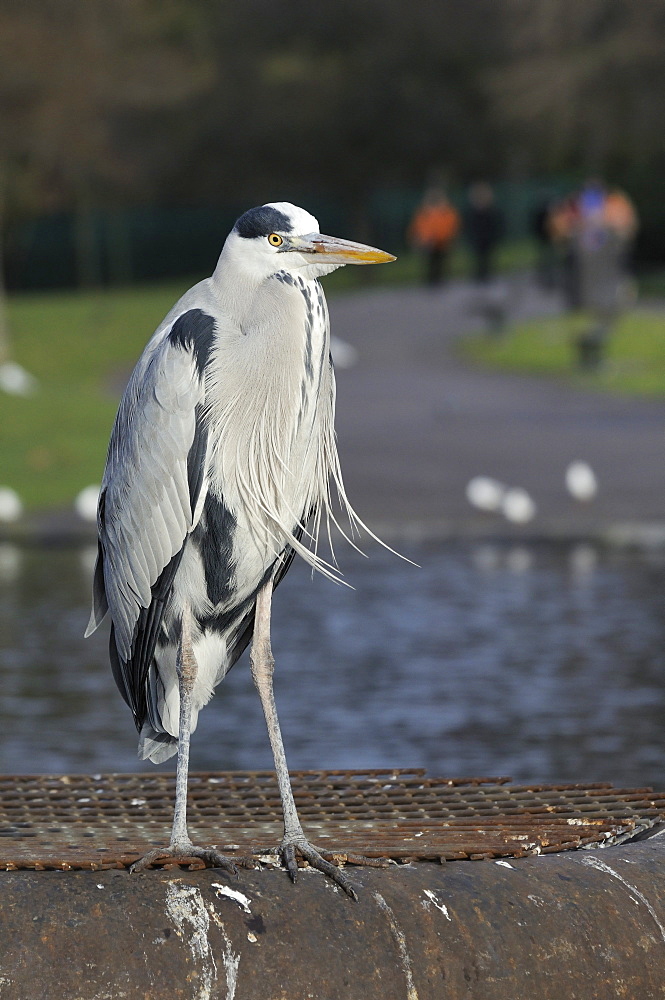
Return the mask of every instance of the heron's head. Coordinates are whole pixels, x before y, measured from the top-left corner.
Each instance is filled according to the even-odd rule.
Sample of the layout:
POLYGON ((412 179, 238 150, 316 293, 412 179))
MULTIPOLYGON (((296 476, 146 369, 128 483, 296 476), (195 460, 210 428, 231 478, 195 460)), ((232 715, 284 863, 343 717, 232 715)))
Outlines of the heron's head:
POLYGON ((345 264, 365 264, 391 261, 395 259, 392 255, 372 247, 320 234, 318 220, 304 210, 287 202, 278 202, 253 208, 244 213, 237 221, 225 244, 222 259, 233 259, 234 266, 254 275, 259 281, 281 271, 299 272, 308 278, 319 277, 345 264))

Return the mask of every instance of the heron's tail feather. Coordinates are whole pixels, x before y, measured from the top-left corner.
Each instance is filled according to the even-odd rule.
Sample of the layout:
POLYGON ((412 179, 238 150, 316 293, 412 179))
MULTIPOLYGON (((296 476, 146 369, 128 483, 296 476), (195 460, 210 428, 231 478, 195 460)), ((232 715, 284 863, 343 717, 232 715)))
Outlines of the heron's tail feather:
POLYGON ((178 739, 165 732, 158 732, 146 722, 142 727, 139 738, 138 755, 140 759, 150 759, 154 764, 161 763, 174 755, 178 748, 178 739))

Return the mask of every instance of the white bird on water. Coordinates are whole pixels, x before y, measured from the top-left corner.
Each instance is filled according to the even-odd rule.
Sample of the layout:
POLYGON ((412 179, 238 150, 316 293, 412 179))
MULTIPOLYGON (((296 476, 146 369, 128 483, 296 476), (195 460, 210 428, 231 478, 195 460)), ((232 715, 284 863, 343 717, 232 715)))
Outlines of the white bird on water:
POLYGON ((487 476, 476 476, 469 481, 466 488, 466 495, 469 502, 478 509, 488 512, 497 512, 500 508, 507 488, 499 481, 487 476))
POLYGON ((577 460, 570 463, 566 469, 565 480, 568 491, 574 499, 583 502, 589 502, 594 499, 598 491, 597 479, 593 470, 587 462, 581 460, 577 460))
POLYGON ((17 520, 23 515, 23 504, 17 492, 11 488, 6 486, 0 486, 0 521, 5 522, 12 522, 17 520))
POLYGON ((77 495, 74 501, 74 508, 79 517, 83 520, 94 522, 96 519, 99 501, 100 489, 98 484, 93 484, 81 490, 77 495))
POLYGON ((536 507, 535 503, 527 491, 521 487, 512 487, 506 491, 501 500, 501 509, 505 517, 514 524, 524 524, 533 519, 536 513, 536 507))
POLYGON ((295 808, 273 694, 270 623, 272 593, 297 553, 328 577, 337 573, 315 553, 321 522, 331 519, 330 486, 332 481, 352 522, 360 524, 344 493, 334 434, 335 388, 327 307, 318 278, 343 265, 386 262, 395 258, 381 250, 320 234, 316 218, 287 202, 254 207, 239 218, 227 239, 213 275, 193 287, 176 303, 146 346, 125 391, 111 437, 98 507, 99 550, 88 635, 111 613, 110 654, 115 681, 133 713, 139 735, 139 755, 158 763, 178 752, 175 809, 170 845, 151 851, 133 866, 134 871, 165 857, 197 857, 235 872, 235 864, 212 847, 194 846, 186 828, 186 802, 190 736, 200 711, 253 637, 250 667, 266 716, 284 814, 284 834, 279 851, 293 881, 297 875, 297 853, 356 897, 348 878, 306 840, 295 808))

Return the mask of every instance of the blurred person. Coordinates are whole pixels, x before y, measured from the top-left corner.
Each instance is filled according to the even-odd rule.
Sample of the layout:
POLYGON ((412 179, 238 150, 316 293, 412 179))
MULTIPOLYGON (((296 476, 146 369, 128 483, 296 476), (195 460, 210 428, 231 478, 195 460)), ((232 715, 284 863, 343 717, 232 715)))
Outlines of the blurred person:
POLYGON ((461 223, 460 215, 450 202, 442 188, 435 187, 428 189, 421 203, 412 217, 407 234, 410 245, 423 255, 425 265, 424 278, 426 285, 435 286, 441 283, 450 249, 459 232, 461 223))
POLYGON ((616 187, 608 191, 605 203, 604 213, 606 224, 610 230, 617 234, 622 244, 621 253, 621 267, 623 274, 624 284, 629 281, 632 269, 632 259, 635 239, 639 226, 637 213, 633 204, 626 193, 616 187))
POLYGON ((579 305, 592 314, 592 325, 578 337, 579 364, 584 368, 594 370, 603 361, 607 343, 616 319, 631 297, 628 269, 631 248, 637 228, 637 215, 627 195, 617 189, 608 189, 602 181, 594 178, 586 182, 578 196, 578 219, 571 238, 571 244, 579 292, 579 305))
POLYGON ((475 261, 475 279, 479 282, 487 282, 492 275, 493 267, 493 256, 497 246, 503 236, 504 228, 503 215, 495 203, 494 191, 489 183, 477 182, 470 186, 468 193, 468 205, 465 222, 466 235, 475 261))
POLYGON ((579 224, 580 212, 576 194, 571 194, 553 204, 547 220, 547 227, 553 246, 561 259, 562 279, 562 289, 570 309, 578 308, 580 303, 580 293, 575 254, 573 248, 573 240, 579 224))
POLYGON ((637 215, 634 206, 626 194, 618 188, 608 188, 603 181, 595 178, 586 182, 578 196, 577 230, 586 233, 590 238, 594 237, 601 242, 605 235, 612 234, 626 244, 631 244, 638 227, 637 215))
POLYGON ((602 228, 606 197, 606 191, 604 183, 599 178, 591 178, 584 183, 577 197, 579 228, 589 231, 595 228, 602 228))
POLYGON ((577 226, 579 217, 579 208, 576 196, 571 194, 552 204, 547 223, 548 230, 552 239, 556 243, 563 244, 570 240, 577 226))
POLYGON ((615 232, 627 243, 632 242, 638 229, 638 219, 634 206, 626 194, 617 187, 607 192, 604 208, 604 218, 607 226, 615 232))
POLYGON ((530 231, 536 245, 536 279, 543 289, 552 289, 556 283, 556 265, 558 257, 551 229, 551 218, 556 209, 557 203, 550 197, 543 193, 533 209, 530 218, 530 231))
POLYGON ((618 188, 608 188, 603 181, 593 178, 585 183, 577 198, 577 215, 570 238, 578 256, 583 252, 589 253, 600 252, 609 244, 614 248, 617 268, 622 272, 624 279, 627 275, 632 245, 638 228, 637 214, 629 197, 618 188))

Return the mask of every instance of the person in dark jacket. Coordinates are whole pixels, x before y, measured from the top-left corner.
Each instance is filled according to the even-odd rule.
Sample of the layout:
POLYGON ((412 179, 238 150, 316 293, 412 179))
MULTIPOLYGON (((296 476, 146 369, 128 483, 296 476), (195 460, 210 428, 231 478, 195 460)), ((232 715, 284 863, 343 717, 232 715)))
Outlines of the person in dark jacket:
POLYGON ((466 236, 475 261, 475 279, 480 282, 487 282, 492 275, 494 252, 503 235, 503 215, 496 205, 492 187, 487 182, 476 182, 470 186, 468 193, 468 207, 466 215, 466 236))

